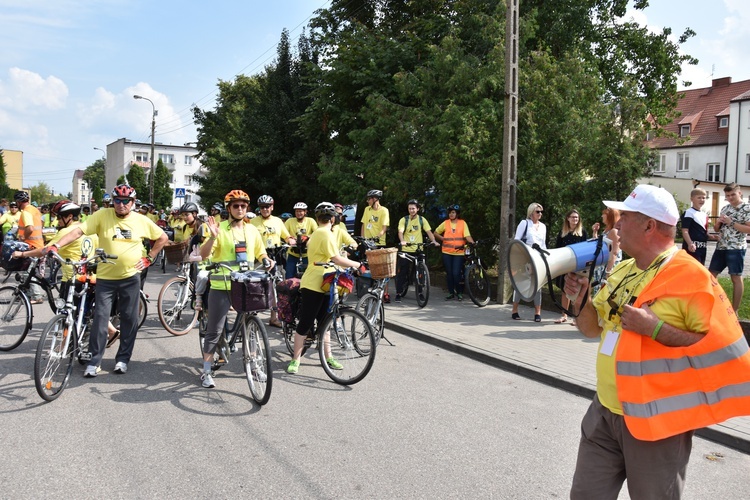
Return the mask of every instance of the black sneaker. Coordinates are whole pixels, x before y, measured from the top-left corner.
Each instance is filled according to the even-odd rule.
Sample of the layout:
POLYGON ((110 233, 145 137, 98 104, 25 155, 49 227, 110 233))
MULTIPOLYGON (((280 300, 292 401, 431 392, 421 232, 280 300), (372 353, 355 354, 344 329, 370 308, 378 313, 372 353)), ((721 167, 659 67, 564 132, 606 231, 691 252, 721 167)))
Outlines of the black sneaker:
POLYGON ((396 303, 400 303, 401 301, 401 297, 398 293, 395 297, 395 301, 396 303))

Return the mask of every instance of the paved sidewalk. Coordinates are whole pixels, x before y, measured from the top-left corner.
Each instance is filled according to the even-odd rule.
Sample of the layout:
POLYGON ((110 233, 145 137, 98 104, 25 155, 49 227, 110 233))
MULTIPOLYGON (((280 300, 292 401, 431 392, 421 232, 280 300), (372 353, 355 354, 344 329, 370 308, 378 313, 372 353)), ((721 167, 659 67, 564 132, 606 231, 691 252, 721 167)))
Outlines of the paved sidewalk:
MULTIPOLYGON (((423 309, 417 308, 413 291, 399 304, 393 303, 386 305, 386 339, 389 330, 407 335, 494 366, 592 399, 595 392, 595 364, 598 341, 585 338, 572 324, 554 324, 560 315, 551 311, 542 311, 542 323, 533 323, 533 308, 521 306, 519 310, 522 320, 511 320, 511 306, 493 303, 483 308, 476 307, 467 297, 461 302, 444 300, 445 292, 433 286, 428 305, 423 309)), ((705 438, 750 454, 750 416, 728 420, 722 424, 699 430, 697 434, 705 438)), ((382 348, 390 348, 386 342, 381 341, 382 348)))

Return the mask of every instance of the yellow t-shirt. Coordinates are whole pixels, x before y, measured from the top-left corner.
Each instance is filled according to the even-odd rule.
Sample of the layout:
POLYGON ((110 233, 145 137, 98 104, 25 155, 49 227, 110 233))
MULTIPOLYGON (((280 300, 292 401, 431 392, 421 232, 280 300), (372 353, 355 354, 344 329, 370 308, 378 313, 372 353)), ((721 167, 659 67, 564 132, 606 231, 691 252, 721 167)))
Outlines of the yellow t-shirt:
MULTIPOLYGON (((408 244, 416 244, 423 243, 423 231, 430 231, 431 227, 428 221, 423 217, 418 215, 413 218, 407 217, 402 218, 399 220, 398 231, 403 234, 403 240, 408 244), (421 218, 421 228, 420 225, 420 216, 421 218)), ((412 245, 407 245, 402 248, 403 252, 415 253, 417 250, 416 246, 412 245)))
POLYGON ((2 228, 2 234, 4 235, 14 226, 18 226, 21 216, 21 212, 17 210, 15 214, 14 214, 12 214, 9 209, 7 212, 0 217, 0 225, 2 228))
MULTIPOLYGON (((622 408, 617 394, 616 379, 616 353, 622 333, 620 313, 615 314, 611 314, 613 308, 609 301, 618 305, 621 313, 623 305, 633 302, 645 287, 667 263, 673 254, 671 250, 658 255, 646 270, 637 269, 634 258, 622 262, 614 268, 607 281, 593 299, 592 304, 597 312, 600 325, 603 329, 598 350, 596 367, 597 377, 597 395, 602 404, 615 414, 622 415, 622 408), (606 335, 618 335, 612 355, 603 354, 602 349, 606 335)), ((693 332, 708 332, 708 320, 711 316, 711 306, 707 304, 687 303, 683 300, 667 295, 658 299, 649 306, 654 313, 668 324, 677 328, 693 332)))
MULTIPOLYGON (((74 261, 81 259, 84 251, 86 251, 88 256, 92 255, 96 248, 99 248, 99 237, 94 233, 93 235, 86 235, 82 236, 66 246, 59 249, 59 253, 60 257, 74 261)), ((81 223, 76 223, 58 231, 50 242, 50 244, 56 243, 66 234, 70 232, 81 223)), ((73 267, 68 265, 62 265, 62 281, 68 281, 73 275, 73 267)), ((105 266, 110 264, 102 264, 105 266)))
POLYGON ((336 239, 336 248, 340 251, 345 246, 356 246, 356 243, 354 239, 349 233, 344 223, 340 223, 333 226, 332 231, 336 239))
POLYGON ((281 219, 275 216, 271 216, 267 219, 257 216, 250 221, 250 223, 257 228, 261 235, 266 248, 270 248, 280 246, 283 238, 284 242, 291 236, 281 219))
POLYGON ((309 264, 304 273, 300 283, 300 287, 309 289, 317 292, 324 293, 322 289, 323 275, 331 269, 324 266, 317 266, 313 264, 316 262, 328 262, 333 257, 338 255, 338 250, 335 237, 332 231, 325 229, 315 231, 308 242, 308 251, 307 252, 309 264))
POLYGON ((361 221, 363 225, 365 238, 372 239, 379 245, 384 246, 386 243, 386 235, 384 234, 379 237, 377 236, 384 226, 390 226, 389 213, 388 209, 382 206, 378 210, 374 210, 369 206, 365 208, 361 221))
POLYGON ((163 230, 147 217, 132 211, 126 218, 117 218, 114 208, 99 210, 90 216, 80 227, 86 235, 98 234, 100 246, 108 254, 119 256, 112 264, 100 265, 97 271, 98 278, 108 280, 120 280, 128 278, 139 272, 133 267, 143 256, 143 240, 157 240, 164 234, 163 230))
MULTIPOLYGON (((293 217, 287 220, 284 224, 288 232, 291 236, 296 237, 299 235, 305 235, 309 237, 318 227, 317 222, 313 219, 309 217, 303 218, 302 223, 293 217)), ((289 254, 298 257, 301 255, 296 248, 289 248, 289 254)))

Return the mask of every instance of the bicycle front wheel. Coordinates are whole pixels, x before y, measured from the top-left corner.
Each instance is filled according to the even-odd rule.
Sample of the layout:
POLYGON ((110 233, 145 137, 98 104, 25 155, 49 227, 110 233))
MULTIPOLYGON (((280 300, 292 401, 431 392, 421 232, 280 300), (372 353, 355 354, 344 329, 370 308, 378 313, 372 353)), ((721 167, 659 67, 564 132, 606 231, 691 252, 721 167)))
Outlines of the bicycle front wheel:
POLYGON ((416 298, 418 306, 421 308, 425 307, 429 299, 430 291, 430 278, 429 271, 425 262, 419 262, 416 267, 415 280, 416 298))
POLYGON ((191 303, 191 292, 188 280, 183 275, 169 279, 160 290, 158 297, 157 304, 159 320, 164 328, 170 333, 177 336, 186 334, 194 327, 198 317, 198 311, 192 308, 191 303))
POLYGON ((334 382, 344 385, 350 385, 361 381, 369 372, 374 362, 376 349, 375 338, 376 334, 369 321, 360 313, 352 309, 340 309, 337 313, 327 316, 318 331, 320 360, 325 372, 334 382))
POLYGON ((269 400, 271 393, 273 376, 272 372, 270 347, 265 327, 258 317, 253 315, 246 315, 243 325, 243 359, 246 376, 253 399, 260 405, 265 405, 269 400))
POLYGON ((66 315, 58 314, 48 323, 43 331, 36 350, 34 370, 34 379, 37 392, 45 401, 53 401, 63 392, 70 378, 72 371, 77 341, 75 337, 74 329, 67 324, 67 319, 66 315))
POLYGON ((27 297, 18 287, 9 285, 0 287, 0 351, 9 351, 14 349, 20 345, 27 335, 32 325, 31 316, 32 312, 30 303, 27 297))
POLYGON ((487 272, 484 268, 475 264, 473 264, 465 270, 465 282, 470 298, 477 306, 482 307, 488 305, 490 298, 490 284, 487 272))
POLYGON ((372 293, 367 293, 360 298, 357 303, 355 309, 359 312, 363 314, 365 318, 369 321, 375 333, 375 344, 377 345, 383 334, 384 328, 385 309, 383 304, 376 294, 372 293))

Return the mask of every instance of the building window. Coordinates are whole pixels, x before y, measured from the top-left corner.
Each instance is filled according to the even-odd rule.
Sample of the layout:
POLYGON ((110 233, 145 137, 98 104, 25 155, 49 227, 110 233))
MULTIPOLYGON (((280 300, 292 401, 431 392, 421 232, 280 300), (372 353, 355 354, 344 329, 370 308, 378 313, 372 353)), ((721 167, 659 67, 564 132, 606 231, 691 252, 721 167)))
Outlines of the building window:
POLYGON ((747 154, 746 157, 746 172, 750 172, 750 154, 747 154))
POLYGON ((689 136, 690 132, 690 126, 689 124, 687 125, 681 125, 680 128, 680 137, 685 137, 689 136))
POLYGON ((728 126, 729 118, 727 117, 722 117, 720 118, 719 119, 719 128, 727 128, 728 126))
POLYGON ((192 176, 188 175, 185 175, 184 178, 184 185, 187 186, 191 186, 192 184, 192 176))
POLYGON ((137 162, 148 162, 149 160, 149 154, 146 152, 134 152, 134 161, 137 162))
POLYGON ((168 164, 174 164, 174 155, 172 154, 164 154, 160 153, 157 158, 162 161, 165 165, 168 164))
POLYGON ((184 164, 187 165, 192 165, 192 156, 188 155, 185 155, 184 158, 184 164))
POLYGON ((685 152, 686 153, 677 153, 677 172, 684 172, 689 171, 689 153, 685 152))
POLYGON ((720 164, 715 163, 713 164, 707 164, 706 179, 707 181, 716 182, 720 182, 721 177, 720 170, 720 164))

